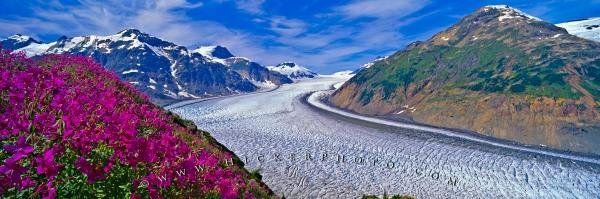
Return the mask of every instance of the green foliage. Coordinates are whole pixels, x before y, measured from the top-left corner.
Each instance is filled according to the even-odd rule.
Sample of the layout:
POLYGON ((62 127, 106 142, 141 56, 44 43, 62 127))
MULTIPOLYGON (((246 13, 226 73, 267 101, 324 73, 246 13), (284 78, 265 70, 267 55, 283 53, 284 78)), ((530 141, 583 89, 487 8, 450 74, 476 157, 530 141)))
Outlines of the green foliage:
POLYGON ((262 175, 260 173, 260 169, 258 169, 251 171, 249 174, 249 178, 254 179, 261 181, 262 179, 262 175))
POLYGON ((550 85, 544 85, 535 87, 531 86, 527 86, 525 94, 526 93, 534 96, 543 97, 553 97, 560 98, 573 99, 577 99, 581 97, 582 95, 578 92, 572 89, 569 85, 563 84, 552 84, 550 85))
POLYGON ((521 93, 525 91, 526 89, 526 87, 522 84, 515 84, 510 87, 511 92, 517 93, 521 93))
MULTIPOLYGON (((394 55, 370 68, 360 72, 352 81, 359 84, 366 84, 360 94, 360 102, 364 105, 369 103, 376 91, 381 90, 383 99, 390 99, 397 89, 406 88, 412 84, 417 85, 424 85, 425 81, 431 81, 445 89, 459 88, 489 93, 499 93, 577 99, 582 95, 570 86, 566 81, 568 74, 562 71, 567 64, 564 58, 553 56, 553 45, 540 45, 527 52, 516 46, 508 45, 500 40, 481 40, 467 43, 460 47, 440 45, 431 45, 426 48, 414 48, 394 55)), ((590 79, 594 80, 595 85, 600 85, 600 60, 596 60, 582 68, 580 73, 588 75, 590 79)), ((519 30, 507 29, 498 34, 505 38, 518 39, 519 30)), ((599 96, 596 91, 592 95, 599 96)))
POLYGON ((362 105, 365 105, 369 103, 374 94, 375 93, 371 90, 363 90, 360 97, 360 103, 361 101, 362 105))
MULTIPOLYGON (((68 198, 129 198, 133 190, 131 182, 139 177, 147 175, 147 171, 140 167, 135 171, 131 167, 119 164, 114 165, 110 173, 107 173, 106 179, 92 183, 88 183, 87 177, 72 164, 78 156, 73 150, 67 149, 64 156, 60 157, 58 160, 64 168, 57 177, 55 185, 57 186, 57 196, 68 198)), ((93 150, 90 160, 93 162, 104 160, 113 152, 107 147, 100 146, 93 150)), ((145 195, 143 194, 138 191, 138 194, 145 195)))
POLYGON ((592 81, 585 81, 581 83, 581 86, 585 89, 591 94, 593 95, 595 100, 600 100, 600 86, 594 82, 592 81))

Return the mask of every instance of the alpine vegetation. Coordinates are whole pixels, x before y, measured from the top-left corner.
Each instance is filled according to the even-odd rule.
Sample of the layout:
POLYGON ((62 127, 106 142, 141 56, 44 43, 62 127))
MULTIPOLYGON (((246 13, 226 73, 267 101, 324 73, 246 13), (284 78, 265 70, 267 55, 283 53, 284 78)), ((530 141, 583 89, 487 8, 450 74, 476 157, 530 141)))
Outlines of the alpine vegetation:
POLYGON ((0 196, 11 198, 70 198, 74 197, 93 198, 109 197, 122 198, 263 198, 272 196, 272 192, 258 179, 251 177, 234 154, 218 143, 207 133, 198 130, 187 122, 149 102, 149 98, 135 90, 133 86, 119 80, 117 75, 106 70, 90 58, 70 55, 45 55, 31 60, 23 54, 0 49, 0 141, 2 145, 0 152, 0 196))

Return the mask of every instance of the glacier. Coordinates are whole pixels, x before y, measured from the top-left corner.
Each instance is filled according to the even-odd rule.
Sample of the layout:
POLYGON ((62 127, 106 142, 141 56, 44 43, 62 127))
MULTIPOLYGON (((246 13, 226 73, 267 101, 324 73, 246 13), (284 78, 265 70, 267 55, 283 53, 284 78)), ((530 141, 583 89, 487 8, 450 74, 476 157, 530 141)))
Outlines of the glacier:
POLYGON ((216 139, 238 155, 249 170, 259 170, 265 182, 278 194, 290 198, 356 198, 366 194, 406 194, 421 198, 597 198, 600 194, 600 166, 594 157, 576 158, 556 152, 545 152, 521 146, 513 148, 465 138, 460 136, 451 136, 421 128, 403 128, 391 125, 383 125, 322 110, 305 102, 320 95, 309 95, 314 92, 328 92, 334 85, 338 86, 349 77, 339 76, 325 76, 285 85, 271 91, 180 103, 167 108, 187 119, 193 120, 198 127, 211 133, 216 139))

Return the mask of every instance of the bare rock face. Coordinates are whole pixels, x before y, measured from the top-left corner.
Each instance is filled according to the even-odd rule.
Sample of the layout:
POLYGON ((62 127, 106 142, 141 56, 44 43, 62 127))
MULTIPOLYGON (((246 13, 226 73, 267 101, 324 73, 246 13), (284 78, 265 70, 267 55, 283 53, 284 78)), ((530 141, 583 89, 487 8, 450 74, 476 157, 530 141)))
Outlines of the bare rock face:
POLYGON ((362 70, 332 95, 329 99, 333 104, 359 113, 383 116, 394 115, 411 118, 415 121, 439 126, 472 130, 482 134, 527 144, 544 145, 559 149, 600 154, 600 146, 596 144, 600 139, 600 43, 573 36, 563 29, 507 6, 487 6, 481 8, 455 25, 423 42, 416 42, 387 58, 376 62, 370 67, 362 70))

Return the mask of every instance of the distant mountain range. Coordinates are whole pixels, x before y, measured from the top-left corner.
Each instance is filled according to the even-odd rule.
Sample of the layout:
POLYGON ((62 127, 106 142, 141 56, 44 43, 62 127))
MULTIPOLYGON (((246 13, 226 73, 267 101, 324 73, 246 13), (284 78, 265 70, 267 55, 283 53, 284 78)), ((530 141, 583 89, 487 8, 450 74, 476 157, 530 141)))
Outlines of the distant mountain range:
POLYGON ((173 101, 219 95, 228 95, 236 93, 252 92, 262 88, 272 88, 278 85, 294 82, 289 78, 277 72, 269 70, 265 67, 246 58, 233 56, 225 47, 217 46, 205 46, 192 50, 144 33, 136 29, 126 29, 116 34, 107 36, 97 36, 93 35, 68 38, 62 37, 55 41, 47 43, 40 42, 28 36, 18 34, 0 41, 0 45, 4 48, 19 51, 24 51, 29 57, 51 53, 83 55, 92 57, 102 65, 118 74, 120 78, 134 85, 139 89, 150 96, 157 104, 165 104, 173 101))
MULTIPOLYGON (((411 118, 415 121, 439 126, 472 130, 482 134, 516 141, 527 144, 546 145, 561 149, 600 154, 600 98, 600 43, 569 34, 568 30, 574 31, 575 27, 596 30, 595 26, 587 26, 580 22, 569 22, 564 29, 505 5, 482 7, 446 30, 435 35, 427 41, 414 43, 386 58, 375 62, 359 72, 332 95, 329 100, 336 106, 364 114, 391 117, 411 118)), ((584 38, 589 34, 578 34, 584 38)))
POLYGON ((292 62, 286 62, 273 66, 269 66, 268 69, 272 71, 275 71, 284 75, 292 79, 314 78, 318 76, 318 74, 304 67, 292 62))

